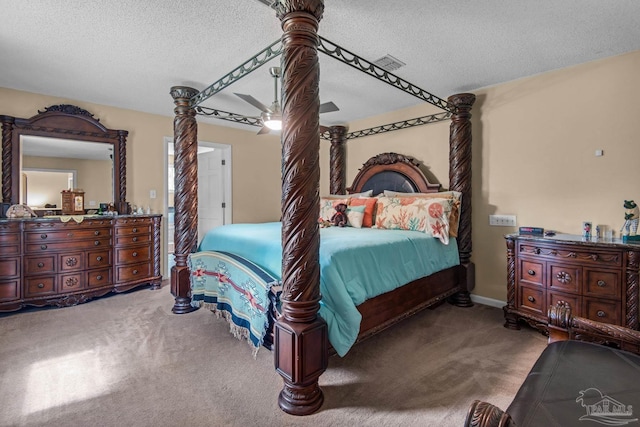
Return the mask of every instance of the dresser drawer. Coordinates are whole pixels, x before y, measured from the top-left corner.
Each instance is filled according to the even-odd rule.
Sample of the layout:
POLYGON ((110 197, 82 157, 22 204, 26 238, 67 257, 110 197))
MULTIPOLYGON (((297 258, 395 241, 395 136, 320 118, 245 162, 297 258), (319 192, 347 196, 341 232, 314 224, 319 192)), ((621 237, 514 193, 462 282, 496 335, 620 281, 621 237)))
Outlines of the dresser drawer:
POLYGON ((78 240, 91 239, 101 237, 111 237, 111 230, 108 228, 103 228, 101 229, 72 229, 61 231, 44 231, 37 233, 26 233, 25 240, 27 243, 50 242, 55 241, 78 240))
POLYGON ((148 261, 150 260, 150 250, 149 246, 138 246, 140 247, 120 248, 116 248, 116 254, 115 258, 117 264, 126 263, 148 261))
POLYGON ((96 268, 110 266, 112 262, 111 259, 111 251, 107 250, 98 250, 94 251, 87 251, 87 267, 91 269, 96 268))
POLYGON ((573 294, 550 291, 547 292, 548 300, 548 306, 555 306, 562 301, 569 304, 571 308, 573 314, 577 316, 582 316, 582 297, 578 295, 573 294))
POLYGON ((35 296, 39 296, 45 294, 51 294, 55 293, 55 284, 56 280, 55 276, 44 276, 46 277, 28 278, 25 279, 25 289, 26 297, 35 296))
POLYGON ((586 269, 585 272, 584 295, 609 298, 621 298, 621 285, 620 272, 616 271, 603 271, 586 269))
POLYGON ((0 258, 0 278, 5 278, 15 276, 20 276, 20 257, 11 257, 9 258, 0 258))
POLYGON ((535 287, 521 286, 519 293, 519 306, 524 309, 536 312, 537 313, 546 313, 545 291, 541 288, 535 287))
POLYGON ((126 225, 119 225, 115 227, 116 233, 116 237, 131 235, 136 235, 151 234, 151 220, 142 220, 135 220, 132 222, 130 222, 126 225))
POLYGON ((51 273, 55 273, 56 269, 56 262, 55 264, 56 256, 53 254, 49 255, 45 255, 36 257, 25 257, 24 260, 25 271, 25 275, 44 274, 51 273))
POLYGON ((87 287, 91 288, 104 286, 112 284, 112 269, 108 268, 110 269, 95 270, 87 273, 87 287))
POLYGON ((85 249, 109 247, 111 246, 111 238, 97 238, 90 240, 73 240, 66 242, 40 242, 37 244, 26 244, 25 249, 26 253, 41 253, 47 251, 59 251, 71 249, 80 250, 85 249))
POLYGON ((134 244, 147 243, 151 241, 151 236, 148 232, 144 234, 130 234, 126 235, 116 236, 115 241, 115 245, 120 246, 134 244))
POLYGON ((553 264, 549 266, 549 272, 548 289, 558 292, 568 292, 577 294, 581 292, 581 283, 582 267, 563 264, 553 264))
POLYGON ((20 294, 19 279, 13 280, 6 280, 0 281, 0 301, 8 301, 18 299, 20 298, 20 294))
POLYGON ((20 243, 20 234, 16 233, 0 233, 0 245, 19 245, 20 243))
POLYGON ((59 272, 63 272, 80 270, 84 268, 84 252, 79 252, 77 253, 67 253, 59 255, 59 272))
POLYGON ((621 303, 616 301, 610 301, 602 299, 597 299, 586 297, 584 299, 584 305, 583 316, 589 319, 612 324, 621 325, 622 318, 621 317, 621 303))
POLYGON ((77 273, 59 275, 59 292, 69 292, 79 290, 84 287, 83 275, 82 271, 77 273))
POLYGON ((21 248, 19 244, 8 244, 3 246, 2 247, 2 251, 1 256, 6 256, 19 255, 21 251, 21 248))
POLYGON ((151 268, 151 263, 145 263, 143 264, 136 264, 125 266, 117 267, 116 278, 116 282, 125 282, 127 281, 146 278, 150 276, 151 268))
POLYGON ((542 262, 533 261, 526 259, 522 259, 520 263, 519 275, 519 279, 521 283, 523 283, 540 286, 544 285, 544 263, 542 262))

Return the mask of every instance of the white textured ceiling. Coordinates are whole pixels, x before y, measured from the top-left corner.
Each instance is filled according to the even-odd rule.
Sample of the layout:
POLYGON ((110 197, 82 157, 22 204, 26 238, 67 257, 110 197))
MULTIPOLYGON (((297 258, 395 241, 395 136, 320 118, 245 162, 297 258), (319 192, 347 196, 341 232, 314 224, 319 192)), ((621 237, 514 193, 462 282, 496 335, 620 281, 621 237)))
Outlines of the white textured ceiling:
MULTIPOLYGON (((281 36, 280 23, 273 10, 256 0, 113 0, 109 1, 85 0, 0 0, 0 87, 4 87, 169 116, 173 116, 173 102, 168 90, 175 85, 187 85, 202 90, 281 36)), ((371 61, 390 54, 408 64, 395 72, 400 77, 442 98, 523 77, 640 49, 640 0, 486 0, 482 1, 460 0, 443 1, 423 0, 327 0, 319 31, 321 36, 371 61)), ((418 104, 422 102, 320 53, 321 77, 320 102, 334 101, 342 111, 322 115, 321 123, 328 125, 345 123, 418 104)), ((260 112, 235 96, 233 92, 248 93, 269 106, 273 99, 273 81, 264 66, 211 98, 205 105, 250 116, 260 112)), ((229 122, 209 118, 214 123, 227 126, 229 122)), ((268 66, 280 65, 277 57, 268 66)))

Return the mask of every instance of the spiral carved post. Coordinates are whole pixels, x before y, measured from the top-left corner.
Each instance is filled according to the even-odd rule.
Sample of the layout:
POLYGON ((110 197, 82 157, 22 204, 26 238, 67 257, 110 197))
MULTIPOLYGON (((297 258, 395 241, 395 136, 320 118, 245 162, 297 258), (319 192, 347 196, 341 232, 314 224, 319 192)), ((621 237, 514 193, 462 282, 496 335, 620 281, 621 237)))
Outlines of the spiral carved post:
POLYGON ((130 207, 126 200, 126 140, 128 135, 128 131, 122 130, 118 130, 118 148, 117 155, 119 156, 120 168, 120 173, 114 179, 116 180, 115 184, 115 188, 118 188, 118 191, 116 207, 117 211, 121 213, 129 213, 130 207))
POLYGON ((14 123, 15 119, 13 117, 5 116, 0 116, 0 120, 2 121, 2 203, 5 204, 10 205, 18 202, 11 199, 11 194, 17 194, 17 192, 14 193, 12 175, 13 169, 12 160, 14 157, 12 151, 12 140, 14 123))
POLYGON ((507 238, 506 242, 507 250, 507 304, 503 308, 505 319, 504 327, 511 329, 520 329, 517 322, 517 316, 515 316, 511 310, 515 308, 515 296, 516 292, 515 275, 515 240, 512 238, 507 238))
POLYGON ((348 128, 344 126, 332 126, 329 130, 331 140, 330 155, 330 194, 346 194, 346 147, 345 147, 348 128))
POLYGON ((324 8, 323 0, 284 0, 277 8, 283 31, 282 41, 283 49, 281 62, 283 71, 282 95, 283 103, 282 157, 283 161, 282 194, 282 240, 283 250, 282 273, 283 287, 282 300, 282 314, 275 324, 275 369, 283 377, 284 385, 278 400, 280 408, 287 413, 295 415, 307 415, 316 412, 322 405, 324 398, 317 380, 326 369, 328 361, 327 340, 327 325, 318 315, 320 297, 319 282, 320 278, 319 259, 320 236, 317 221, 319 214, 319 66, 317 52, 318 39, 317 30, 324 8))
POLYGON ((638 307, 639 303, 639 280, 640 258, 640 252, 633 251, 629 251, 627 255, 626 278, 627 285, 626 288, 626 312, 625 327, 633 329, 638 329, 639 323, 638 315, 639 313, 638 307))
POLYGON ((195 89, 182 86, 171 87, 170 92, 175 104, 174 132, 175 198, 174 202, 175 210, 175 240, 175 263, 171 271, 171 291, 175 298, 175 302, 172 311, 177 314, 187 313, 196 310, 191 305, 191 299, 189 273, 187 262, 188 255, 195 250, 197 243, 197 229, 198 221, 197 208, 198 204, 197 189, 197 123, 195 117, 195 110, 189 105, 189 100, 199 92, 195 89))
POLYGON ((469 292, 475 287, 475 265, 470 261, 472 246, 471 210, 472 190, 471 185, 472 163, 472 140, 471 115, 470 111, 476 98, 474 94, 464 93, 450 96, 447 101, 456 107, 451 119, 450 132, 450 140, 449 173, 450 189, 462 193, 460 221, 458 236, 458 246, 461 264, 465 267, 467 279, 466 290, 460 292, 454 296, 455 304, 461 306, 472 306, 469 292))

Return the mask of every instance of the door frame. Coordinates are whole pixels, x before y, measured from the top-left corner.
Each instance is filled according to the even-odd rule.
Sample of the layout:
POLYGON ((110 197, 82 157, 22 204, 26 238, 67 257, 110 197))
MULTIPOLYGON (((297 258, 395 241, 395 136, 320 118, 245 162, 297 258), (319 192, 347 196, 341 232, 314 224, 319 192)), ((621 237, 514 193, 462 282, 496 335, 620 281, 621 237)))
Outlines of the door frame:
MULTIPOLYGON (((222 150, 222 157, 225 162, 223 173, 225 182, 223 189, 223 198, 225 205, 223 216, 224 224, 232 224, 232 145, 198 140, 198 146, 210 147, 222 150)), ((163 196, 163 211, 165 220, 162 225, 164 239, 163 246, 163 254, 165 270, 164 277, 170 277, 170 265, 173 265, 173 260, 169 260, 168 245, 168 229, 169 225, 168 216, 169 212, 168 201, 168 170, 169 146, 175 142, 172 136, 165 136, 163 147, 164 151, 163 196)))

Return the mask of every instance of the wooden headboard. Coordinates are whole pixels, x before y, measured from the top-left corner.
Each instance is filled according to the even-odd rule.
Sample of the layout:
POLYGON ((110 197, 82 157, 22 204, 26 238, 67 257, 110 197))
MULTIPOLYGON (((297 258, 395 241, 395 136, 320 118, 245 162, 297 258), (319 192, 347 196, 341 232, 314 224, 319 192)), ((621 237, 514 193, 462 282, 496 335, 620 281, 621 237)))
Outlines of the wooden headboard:
POLYGON ((385 190, 389 190, 408 193, 423 193, 438 192, 442 185, 430 183, 424 174, 419 168, 419 162, 414 158, 395 153, 390 152, 380 154, 373 157, 364 163, 355 178, 352 186, 346 190, 351 193, 357 193, 372 190, 373 195, 381 194, 385 190))

